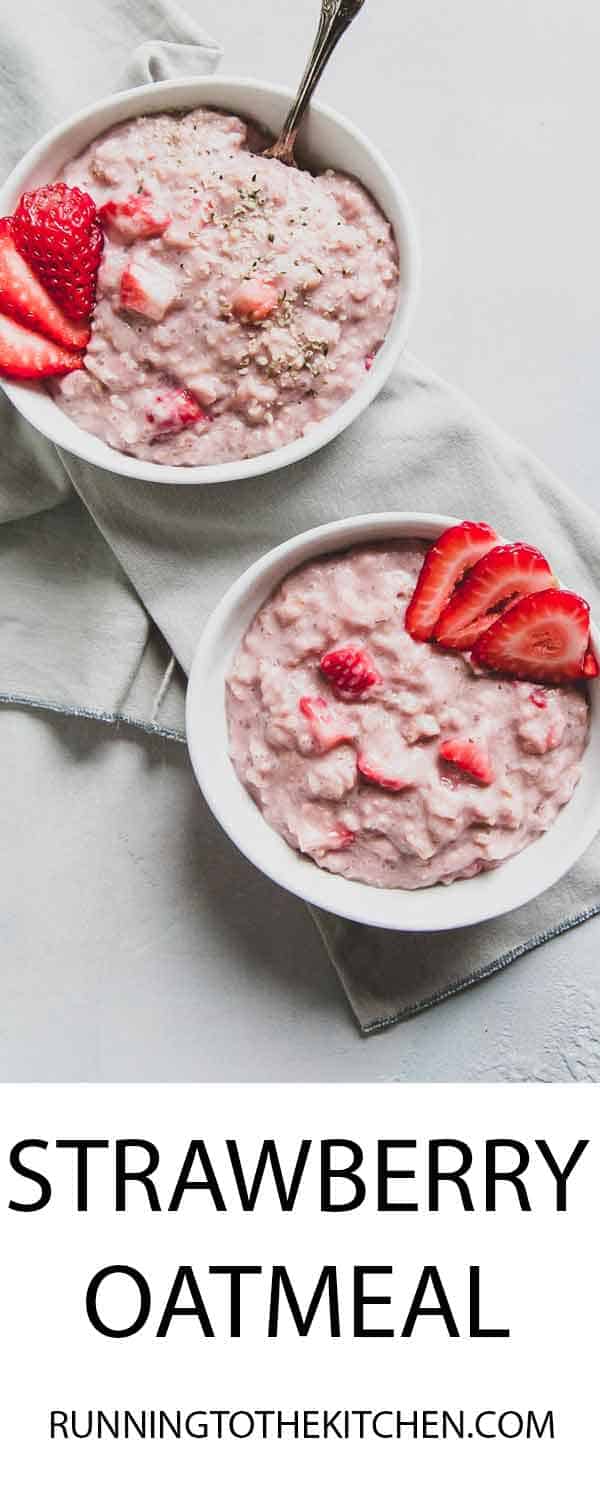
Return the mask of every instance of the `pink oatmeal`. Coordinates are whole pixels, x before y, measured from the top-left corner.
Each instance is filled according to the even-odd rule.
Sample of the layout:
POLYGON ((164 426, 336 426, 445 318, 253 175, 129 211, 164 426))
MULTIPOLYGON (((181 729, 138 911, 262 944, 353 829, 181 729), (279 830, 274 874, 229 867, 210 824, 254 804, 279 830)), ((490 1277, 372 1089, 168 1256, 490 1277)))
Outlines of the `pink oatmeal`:
POLYGON ((161 464, 208 465, 246 458, 288 445, 339 407, 364 379, 389 327, 397 301, 399 277, 397 249, 390 225, 360 183, 332 171, 315 176, 258 155, 265 144, 255 128, 235 117, 202 108, 182 116, 167 114, 139 118, 111 129, 64 169, 64 180, 91 193, 100 210, 106 236, 92 334, 84 366, 55 385, 55 400, 76 423, 123 452, 161 464))
POLYGON ((580 684, 554 688, 482 674, 465 657, 410 638, 403 620, 427 546, 412 541, 360 547, 304 565, 285 580, 257 614, 238 651, 226 687, 231 756, 238 775, 271 826, 292 845, 326 869, 375 886, 413 889, 475 875, 517 853, 547 829, 576 787, 588 734, 589 707, 585 690, 580 684), (487 785, 443 756, 455 744, 476 749, 490 771, 487 785), (339 649, 352 646, 353 654, 341 653, 353 672, 340 674, 339 649))

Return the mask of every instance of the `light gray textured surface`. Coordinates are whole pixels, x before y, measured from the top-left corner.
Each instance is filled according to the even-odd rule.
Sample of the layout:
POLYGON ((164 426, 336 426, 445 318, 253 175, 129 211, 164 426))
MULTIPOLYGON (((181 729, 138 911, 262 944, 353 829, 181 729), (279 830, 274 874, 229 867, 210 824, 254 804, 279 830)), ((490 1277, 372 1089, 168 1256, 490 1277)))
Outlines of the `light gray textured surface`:
MULTIPOLYGON (((137 1079, 494 1079, 600 1078, 600 1020, 596 974, 599 929, 593 922, 433 1013, 366 1043, 359 1040, 310 920, 298 903, 276 890, 242 862, 234 891, 222 860, 223 837, 199 802, 182 751, 80 724, 4 710, 1 718, 3 883, 0 904, 4 988, 0 1016, 1 1078, 137 1079), (215 940, 200 952, 194 915, 200 903, 210 909, 215 940), (121 769, 118 807, 111 768, 118 756, 121 769)), ((322 94, 358 120, 394 161, 417 211, 425 250, 423 298, 411 343, 412 351, 465 389, 587 499, 593 499, 600 465, 593 405, 597 386, 600 297, 595 256, 600 218, 592 190, 600 109, 594 75, 600 20, 591 0, 576 0, 567 13, 556 0, 532 0, 526 9, 510 0, 498 9, 463 0, 452 10, 428 0, 372 0, 332 66, 322 94)), ((292 82, 300 71, 315 4, 207 0, 190 7, 225 47, 224 68, 292 82)))

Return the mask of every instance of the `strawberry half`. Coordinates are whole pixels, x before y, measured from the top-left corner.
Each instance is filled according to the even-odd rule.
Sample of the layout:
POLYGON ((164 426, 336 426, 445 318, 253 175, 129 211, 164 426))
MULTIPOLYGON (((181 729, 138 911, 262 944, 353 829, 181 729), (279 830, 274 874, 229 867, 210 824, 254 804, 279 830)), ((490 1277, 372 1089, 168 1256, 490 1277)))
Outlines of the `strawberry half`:
POLYGON ((38 379, 66 374, 81 368, 84 363, 80 355, 64 350, 54 343, 0 313, 0 375, 25 379, 38 379))
POLYGON ((491 762, 485 747, 470 739, 465 740, 453 739, 442 742, 439 747, 439 753, 441 757, 481 783, 487 785, 492 784, 495 778, 491 762))
POLYGON ((424 560, 415 589, 406 613, 406 628, 414 639, 425 641, 431 639, 438 619, 448 602, 454 588, 468 569, 498 542, 497 534, 485 523, 466 521, 446 529, 429 550, 424 560))
POLYGON ((17 247, 62 311, 72 320, 89 319, 94 307, 97 277, 103 244, 103 233, 93 198, 79 189, 59 182, 23 194, 13 218, 13 232, 17 247))
POLYGON ((469 649, 479 637, 494 621, 491 611, 504 602, 552 587, 555 582, 550 565, 539 550, 525 543, 515 542, 496 546, 477 562, 440 617, 435 630, 435 639, 443 646, 461 650, 469 649))
POLYGON ((82 349, 88 344, 91 330, 87 324, 76 324, 66 317, 53 301, 17 248, 13 234, 13 221, 9 218, 0 219, 0 311, 19 322, 31 327, 68 349, 82 349))
POLYGON ((481 665, 514 677, 552 683, 582 677, 589 642, 590 612, 588 603, 576 594, 556 588, 550 588, 518 600, 476 642, 473 651, 473 659, 481 665))
POLYGON ((369 655, 360 648, 349 645, 344 647, 334 649, 324 654, 319 664, 320 671, 327 678, 336 694, 341 698, 352 699, 362 698, 369 689, 382 680, 369 655))

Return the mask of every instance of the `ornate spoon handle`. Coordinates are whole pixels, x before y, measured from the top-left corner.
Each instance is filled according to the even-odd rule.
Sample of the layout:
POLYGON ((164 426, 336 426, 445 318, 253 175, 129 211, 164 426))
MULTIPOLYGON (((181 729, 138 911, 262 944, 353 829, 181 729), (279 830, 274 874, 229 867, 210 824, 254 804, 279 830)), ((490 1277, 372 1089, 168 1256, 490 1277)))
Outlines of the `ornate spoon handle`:
POLYGON ((320 21, 311 53, 299 87, 298 93, 285 121, 278 139, 264 154, 276 158, 289 165, 295 165, 294 147, 297 134, 302 118, 325 67, 340 38, 362 7, 364 0, 322 0, 320 21))

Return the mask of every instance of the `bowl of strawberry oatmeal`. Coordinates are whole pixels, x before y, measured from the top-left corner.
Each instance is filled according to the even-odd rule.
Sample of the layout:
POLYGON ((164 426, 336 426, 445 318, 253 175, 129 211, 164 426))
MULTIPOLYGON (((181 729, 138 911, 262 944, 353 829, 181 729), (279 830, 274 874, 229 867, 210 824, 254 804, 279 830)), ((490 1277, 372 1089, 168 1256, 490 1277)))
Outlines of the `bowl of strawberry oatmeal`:
POLYGON ((401 513, 359 517, 313 529, 273 550, 249 569, 217 605, 197 648, 187 694, 187 737, 195 774, 212 811, 241 851, 263 872, 310 903, 353 920, 396 930, 442 930, 487 920, 531 900, 563 875, 600 830, 600 714, 599 641, 585 600, 561 584, 537 546, 503 540, 486 522, 461 522, 449 517, 401 513))
POLYGON ((416 235, 403 191, 382 157, 352 124, 324 106, 312 105, 300 137, 301 170, 264 157, 263 150, 280 125, 292 95, 286 89, 247 80, 221 77, 160 83, 115 96, 77 115, 44 138, 13 171, 0 196, 0 374, 3 388, 20 412, 59 447, 114 472, 156 482, 209 483, 255 476, 307 456, 336 436, 366 408, 384 384, 405 342, 418 284, 416 235))

